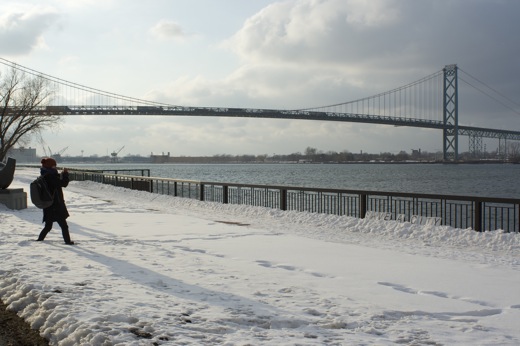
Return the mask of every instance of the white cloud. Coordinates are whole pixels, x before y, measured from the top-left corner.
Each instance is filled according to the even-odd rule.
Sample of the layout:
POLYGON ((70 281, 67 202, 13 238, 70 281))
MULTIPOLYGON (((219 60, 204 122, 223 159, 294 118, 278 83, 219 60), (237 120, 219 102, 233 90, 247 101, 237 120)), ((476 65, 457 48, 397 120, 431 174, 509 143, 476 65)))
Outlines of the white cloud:
POLYGON ((385 41, 373 37, 375 32, 383 33, 398 24, 397 20, 400 13, 400 7, 392 1, 356 1, 332 0, 328 1, 288 1, 272 4, 247 20, 242 28, 226 44, 245 60, 259 62, 265 61, 298 64, 344 64, 355 62, 361 54, 371 50, 381 51, 381 44, 377 49, 373 42, 381 43, 385 41), (363 37, 372 36, 372 40, 363 41, 363 37))
POLYGON ((149 31, 153 37, 157 39, 164 40, 168 40, 172 39, 177 40, 182 40, 188 37, 188 36, 184 31, 181 25, 174 21, 162 19, 149 30, 149 31))
MULTIPOLYGON (((348 9, 347 19, 347 23, 354 25, 357 25, 369 27, 378 27, 396 23, 400 19, 400 15, 397 2, 390 0, 373 0, 369 1, 363 0, 352 0, 344 1, 338 0, 336 5, 345 4, 348 9)), ((332 5, 333 1, 328 3, 332 5)))
POLYGON ((97 0, 54 0, 60 7, 64 7, 74 9, 91 8, 95 7, 100 8, 109 8, 115 6, 118 0, 105 0, 101 1, 97 0))
MULTIPOLYGON (((55 9, 51 7, 41 6, 35 6, 26 8, 18 7, 11 9, 4 8, 3 12, 0 16, 0 54, 7 55, 17 55, 26 54, 37 48, 46 48, 44 33, 56 23, 60 17, 59 12, 55 9)), ((0 5, 0 12, 2 7, 0 5)))

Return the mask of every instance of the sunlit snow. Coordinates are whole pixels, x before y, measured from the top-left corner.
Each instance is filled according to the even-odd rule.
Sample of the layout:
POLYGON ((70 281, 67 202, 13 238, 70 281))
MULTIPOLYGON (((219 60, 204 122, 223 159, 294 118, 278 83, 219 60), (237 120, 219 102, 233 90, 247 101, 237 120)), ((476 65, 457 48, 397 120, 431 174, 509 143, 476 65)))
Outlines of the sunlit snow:
MULTIPOLYGON (((57 223, 44 242, 34 242, 42 226, 42 212, 30 204, 26 210, 14 211, 0 204, 0 298, 55 345, 433 345, 520 345, 520 236, 499 231, 482 233, 443 226, 421 226, 413 224, 306 213, 287 212, 266 208, 211 203, 134 191, 91 182, 72 182, 64 192, 71 216, 68 220, 75 246, 64 245, 57 223)), ((38 173, 38 169, 18 168, 11 188, 27 188, 38 173)))

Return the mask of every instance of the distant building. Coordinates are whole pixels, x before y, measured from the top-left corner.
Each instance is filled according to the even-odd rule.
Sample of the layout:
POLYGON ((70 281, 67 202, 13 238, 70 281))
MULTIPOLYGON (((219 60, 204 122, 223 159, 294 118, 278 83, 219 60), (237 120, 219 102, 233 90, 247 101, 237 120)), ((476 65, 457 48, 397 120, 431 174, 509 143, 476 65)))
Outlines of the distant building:
POLYGON ((168 152, 166 156, 163 152, 162 155, 155 155, 152 153, 151 152, 150 159, 151 163, 171 163, 173 158, 170 157, 170 152, 168 152))
POLYGON ((7 156, 7 157, 11 157, 15 159, 18 163, 28 163, 35 164, 39 163, 39 159, 36 154, 36 149, 34 148, 27 148, 22 147, 18 148, 13 148, 8 151, 7 156))

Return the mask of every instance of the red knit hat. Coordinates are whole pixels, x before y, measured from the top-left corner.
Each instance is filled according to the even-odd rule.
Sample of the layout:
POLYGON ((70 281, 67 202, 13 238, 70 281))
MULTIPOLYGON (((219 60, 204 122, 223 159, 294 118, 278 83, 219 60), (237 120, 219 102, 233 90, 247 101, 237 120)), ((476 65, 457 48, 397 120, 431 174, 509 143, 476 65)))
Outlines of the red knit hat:
POLYGON ((48 168, 52 168, 57 166, 57 162, 52 158, 43 158, 41 161, 42 167, 48 168))

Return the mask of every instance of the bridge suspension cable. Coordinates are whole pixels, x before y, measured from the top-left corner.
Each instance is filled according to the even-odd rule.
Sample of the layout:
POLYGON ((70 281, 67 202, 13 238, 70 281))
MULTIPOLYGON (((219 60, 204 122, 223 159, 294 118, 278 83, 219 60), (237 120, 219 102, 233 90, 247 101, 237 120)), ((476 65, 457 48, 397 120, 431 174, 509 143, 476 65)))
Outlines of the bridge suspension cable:
POLYGON ((443 72, 442 70, 400 87, 368 97, 330 105, 299 109, 296 111, 317 111, 337 113, 345 113, 366 114, 404 118, 409 118, 429 120, 441 120, 443 101, 443 72))
POLYGON ((465 75, 477 82, 484 87, 496 95, 496 97, 489 92, 487 92, 481 88, 478 87, 466 80, 459 75, 459 80, 460 80, 476 90, 487 96, 506 108, 510 110, 519 115, 520 115, 520 111, 514 107, 520 108, 520 103, 519 103, 504 95, 498 91, 482 81, 463 70, 459 68, 459 70, 465 75))
POLYGON ((69 81, 46 74, 18 64, 0 57, 0 64, 4 65, 30 75, 42 78, 50 82, 56 91, 56 95, 52 100, 50 105, 56 105, 60 106, 65 104, 68 105, 105 105, 114 106, 120 104, 125 106, 132 105, 141 105, 163 107, 161 106, 172 107, 177 107, 173 105, 131 97, 115 93, 105 91, 69 81))

